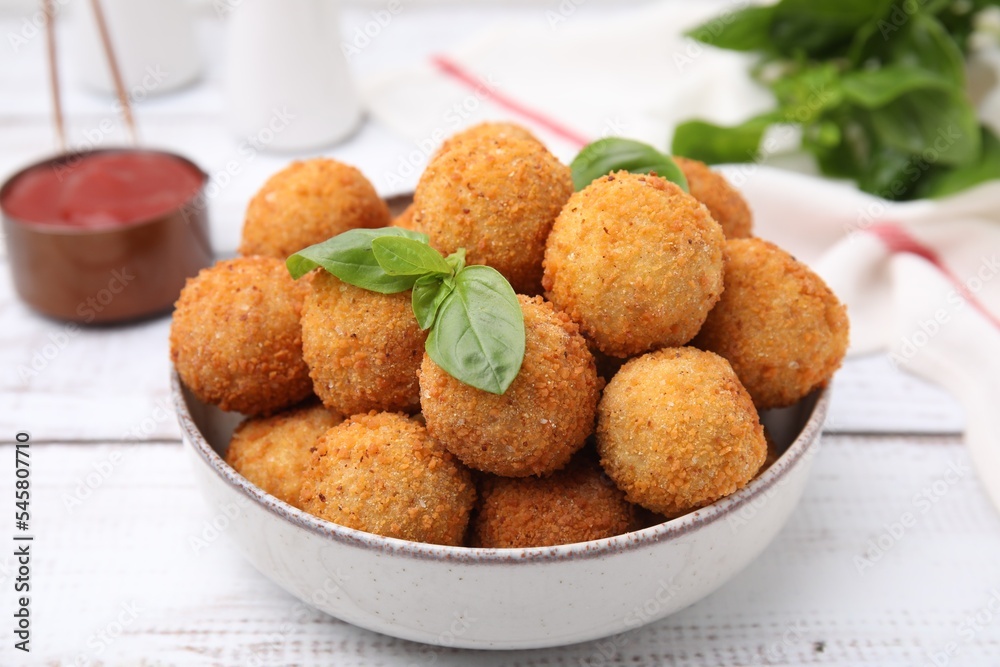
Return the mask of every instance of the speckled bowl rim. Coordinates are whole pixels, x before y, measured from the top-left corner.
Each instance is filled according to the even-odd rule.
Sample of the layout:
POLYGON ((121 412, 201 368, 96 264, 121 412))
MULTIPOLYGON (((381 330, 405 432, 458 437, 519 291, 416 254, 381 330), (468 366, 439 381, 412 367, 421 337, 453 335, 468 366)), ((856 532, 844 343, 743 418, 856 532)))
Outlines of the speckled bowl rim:
POLYGON ((296 508, 263 491, 234 470, 213 448, 195 424, 186 402, 178 373, 171 367, 172 396, 179 423, 186 438, 203 461, 228 485, 275 515, 313 533, 345 545, 381 553, 442 562, 480 564, 573 560, 604 557, 611 554, 639 549, 670 540, 726 518, 765 494, 769 489, 782 482, 794 467, 804 461, 805 454, 817 447, 828 408, 830 391, 828 387, 817 390, 802 401, 810 400, 816 395, 814 406, 799 434, 785 452, 763 473, 737 492, 701 509, 655 526, 609 538, 557 546, 507 549, 460 547, 427 544, 382 536, 350 528, 321 519, 296 508))

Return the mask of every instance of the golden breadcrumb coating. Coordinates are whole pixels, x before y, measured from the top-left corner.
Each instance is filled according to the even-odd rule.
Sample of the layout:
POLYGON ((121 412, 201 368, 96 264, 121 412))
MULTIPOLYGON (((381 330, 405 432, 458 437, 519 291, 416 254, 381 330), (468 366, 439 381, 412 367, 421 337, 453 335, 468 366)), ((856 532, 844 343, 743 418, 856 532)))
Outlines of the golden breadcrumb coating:
POLYGON ((417 374, 424 352, 426 332, 420 330, 412 311, 410 291, 393 294, 380 294, 344 283, 323 269, 311 274, 311 290, 306 298, 302 316, 303 351, 315 392, 328 408, 345 415, 375 410, 416 412, 420 401, 417 374))
POLYGON ((390 537, 415 541, 457 546, 462 544, 475 498, 475 489, 471 473, 437 442, 418 421, 400 414, 371 412, 354 416, 326 432, 316 443, 312 460, 304 475, 300 499, 302 508, 319 517, 352 528, 390 537))
POLYGON ((767 448, 763 430, 752 401, 726 360, 714 354, 687 347, 660 350, 630 361, 615 376, 605 390, 598 412, 597 442, 602 465, 616 484, 626 492, 628 500, 671 518, 709 504, 742 488, 756 473, 765 460, 767 448))
MULTIPOLYGON (((540 143, 534 135, 524 127, 508 122, 484 122, 469 127, 452 135, 443 142, 431 156, 431 162, 440 154, 449 150, 455 146, 464 143, 510 139, 521 139, 533 141, 540 143)), ((392 226, 410 230, 417 230, 414 221, 415 204, 411 203, 397 216, 392 220, 392 226)))
POLYGON ((420 372, 421 407, 429 432, 469 467, 499 475, 517 477, 543 474, 563 467, 593 431, 595 412, 601 386, 592 356, 576 325, 541 298, 518 296, 524 316, 526 340, 525 357, 518 376, 502 396, 474 388, 453 378, 425 355, 420 372))
POLYGON ((266 418, 253 418, 243 421, 233 433, 225 458, 231 466, 248 480, 266 492, 291 505, 299 507, 299 495, 303 475, 312 457, 312 450, 318 438, 343 420, 320 404, 313 404, 280 413, 266 418))
POLYGON ((683 345, 695 335, 723 290, 723 232, 704 206, 674 184, 655 176, 620 171, 600 178, 572 196, 557 219, 546 246, 543 281, 548 300, 579 323, 584 334, 606 355, 626 357, 662 347, 683 345))
POLYGON ((625 500, 624 493, 615 486, 592 456, 579 455, 563 469, 545 477, 515 478, 484 476, 480 484, 480 500, 471 525, 471 546, 491 548, 516 548, 560 545, 606 538, 628 532, 634 525, 634 507, 625 500))
POLYGON ((702 162, 678 156, 673 157, 688 181, 690 194, 705 205, 714 219, 719 222, 727 239, 752 237, 752 214, 749 207, 743 197, 726 179, 722 174, 712 169, 702 162))
POLYGON ((459 141, 433 159, 421 177, 415 192, 414 228, 429 235, 431 245, 446 255, 465 247, 468 264, 490 265, 504 275, 517 293, 533 295, 541 291, 542 260, 547 236, 557 215, 573 190, 571 171, 536 141, 511 137, 498 136, 491 139, 459 141))
POLYGON ((250 415, 271 413, 301 401, 311 394, 311 384, 303 357, 300 318, 306 288, 292 280, 283 262, 273 258, 249 257, 221 261, 188 280, 176 303, 170 335, 171 358, 182 381, 201 401, 219 406, 222 410, 235 411, 250 415))
POLYGON ((255 195, 248 207, 239 251, 241 255, 262 255, 285 259, 295 252, 354 228, 375 228, 389 226, 391 218, 387 205, 378 195, 370 182, 354 167, 327 158, 316 158, 304 161, 296 161, 272 176, 255 195))
POLYGON ((506 140, 512 139, 533 141, 540 144, 535 135, 522 126, 508 122, 483 122, 467 128, 454 134, 442 143, 432 157, 432 160, 441 154, 460 144, 485 141, 506 140))
POLYGON ((806 266, 773 244, 759 239, 736 239, 726 243, 725 293, 708 317, 693 345, 719 354, 728 360, 760 410, 792 405, 818 387, 825 385, 840 365, 847 349, 849 327, 846 310, 822 279, 806 266))

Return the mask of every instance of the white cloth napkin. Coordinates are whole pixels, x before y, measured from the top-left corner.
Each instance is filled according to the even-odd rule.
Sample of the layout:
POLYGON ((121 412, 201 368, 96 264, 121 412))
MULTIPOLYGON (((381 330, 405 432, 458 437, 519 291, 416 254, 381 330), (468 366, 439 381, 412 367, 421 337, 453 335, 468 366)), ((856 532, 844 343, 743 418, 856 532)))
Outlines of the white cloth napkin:
MULTIPOLYGON (((997 508, 1000 504, 1000 182, 993 182, 943 200, 893 204, 865 194, 850 185, 752 163, 724 168, 731 181, 744 192, 755 214, 757 235, 774 241, 817 269, 849 308, 853 354, 887 349, 898 366, 941 384, 963 402, 967 421, 966 439, 981 478, 997 508)), ((745 4, 662 2, 601 21, 591 21, 558 11, 550 11, 534 25, 500 25, 448 54, 369 81, 365 90, 368 107, 377 118, 413 141, 417 149, 409 160, 417 171, 443 137, 480 120, 511 119, 531 127, 562 159, 572 159, 582 142, 608 135, 624 135, 668 149, 674 125, 694 116, 720 123, 735 123, 772 105, 770 95, 750 80, 746 55, 707 48, 682 35, 683 29, 745 4)), ((1000 93, 994 93, 979 107, 988 122, 1000 127, 1000 93)))

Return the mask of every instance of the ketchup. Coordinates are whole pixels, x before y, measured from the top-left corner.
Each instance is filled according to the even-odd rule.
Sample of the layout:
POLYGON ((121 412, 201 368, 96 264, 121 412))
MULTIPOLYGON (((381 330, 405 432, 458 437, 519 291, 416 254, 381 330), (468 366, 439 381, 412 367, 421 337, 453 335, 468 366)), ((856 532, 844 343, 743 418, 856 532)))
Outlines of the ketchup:
POLYGON ((42 165, 25 172, 8 186, 2 205, 7 214, 23 222, 69 226, 81 229, 95 229, 124 226, 152 219, 176 209, 194 196, 202 186, 205 178, 202 172, 191 164, 170 155, 151 151, 128 150, 89 153, 56 166, 42 165))

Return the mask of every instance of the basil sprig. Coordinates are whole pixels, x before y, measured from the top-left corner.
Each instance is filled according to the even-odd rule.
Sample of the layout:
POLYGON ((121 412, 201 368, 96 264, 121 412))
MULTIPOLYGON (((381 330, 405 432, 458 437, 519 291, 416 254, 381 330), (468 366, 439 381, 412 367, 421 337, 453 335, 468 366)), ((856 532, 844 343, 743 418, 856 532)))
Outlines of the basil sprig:
POLYGON ((680 186, 684 191, 688 192, 688 183, 682 171, 669 155, 664 154, 651 146, 634 140, 615 137, 608 137, 591 143, 584 147, 570 164, 574 186, 577 191, 581 190, 596 179, 615 171, 623 170, 633 173, 653 173, 680 186))
POLYGON ((687 35, 722 49, 758 53, 759 61, 752 71, 758 82, 771 88, 776 108, 729 128, 696 119, 681 124, 675 129, 672 153, 714 163, 752 161, 767 152, 761 149, 766 131, 773 125, 796 126, 801 130, 801 149, 813 155, 820 170, 828 176, 853 179, 861 189, 887 199, 908 199, 943 196, 1000 176, 1000 140, 980 122, 966 91, 965 61, 979 12, 997 6, 997 0, 899 2, 895 0, 783 0, 763 6, 749 6, 694 28, 687 35))
POLYGON ((319 266, 344 282, 367 290, 388 294, 412 290, 412 309, 420 329, 430 331, 424 348, 432 360, 459 381, 490 393, 503 394, 515 379, 521 367, 525 351, 525 331, 522 311, 514 290, 500 273, 487 266, 466 266, 464 248, 446 258, 428 245, 426 234, 397 228, 351 230, 291 255, 285 262, 293 278, 297 279, 319 266))

